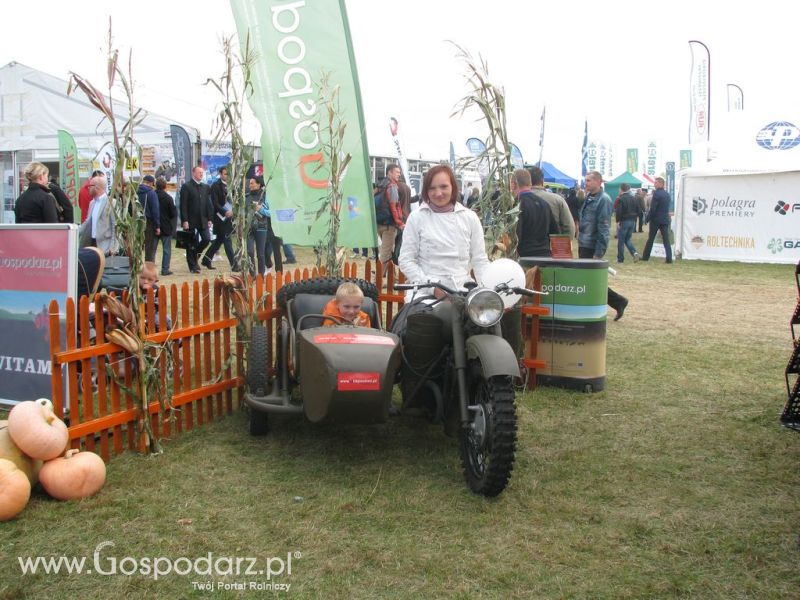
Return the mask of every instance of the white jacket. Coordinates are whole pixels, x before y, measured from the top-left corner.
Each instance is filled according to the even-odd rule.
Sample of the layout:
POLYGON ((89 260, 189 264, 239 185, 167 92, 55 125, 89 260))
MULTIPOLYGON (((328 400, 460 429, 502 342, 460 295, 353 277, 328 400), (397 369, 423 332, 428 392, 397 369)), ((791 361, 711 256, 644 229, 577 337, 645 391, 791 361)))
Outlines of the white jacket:
MULTIPOLYGON (((473 268, 479 283, 489 263, 485 248, 483 229, 478 217, 473 211, 456 202, 453 213, 434 213, 427 203, 421 203, 420 208, 409 215, 403 234, 401 249, 398 260, 399 267, 409 282, 416 283, 435 281, 456 289, 462 288, 464 283, 470 279, 470 269, 473 268)), ((417 294, 432 294, 432 288, 421 289, 417 294)), ((411 290, 405 295, 407 303, 413 296, 415 291, 411 290)))

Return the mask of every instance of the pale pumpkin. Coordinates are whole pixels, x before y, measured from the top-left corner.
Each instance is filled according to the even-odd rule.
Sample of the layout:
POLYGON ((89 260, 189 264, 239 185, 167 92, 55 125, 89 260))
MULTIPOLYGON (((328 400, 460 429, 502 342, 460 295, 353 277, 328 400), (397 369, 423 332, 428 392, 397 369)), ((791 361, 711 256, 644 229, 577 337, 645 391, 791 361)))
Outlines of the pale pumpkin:
POLYGON ((60 500, 69 500, 89 497, 101 489, 105 482, 106 472, 105 464, 101 457, 94 453, 71 449, 66 452, 63 457, 53 459, 46 462, 42 468, 39 475, 41 485, 49 495, 60 500))
POLYGON ((56 416, 51 409, 37 401, 23 401, 13 407, 8 416, 8 431, 13 441, 25 454, 34 459, 49 460, 61 455, 67 446, 69 436, 67 426, 56 416))
POLYGON ((38 483, 38 473, 42 466, 43 461, 31 458, 23 453, 16 445, 11 438, 8 431, 7 421, 0 419, 0 458, 9 460, 25 473, 29 480, 32 487, 38 483))
POLYGON ((17 516, 25 507, 30 497, 31 489, 31 485, 26 474, 22 471, 12 462, 6 459, 0 459, 0 521, 7 521, 17 516))
POLYGON ((52 403, 49 399, 45 398, 40 398, 35 401, 36 402, 48 408, 52 411, 54 410, 53 404, 52 403))

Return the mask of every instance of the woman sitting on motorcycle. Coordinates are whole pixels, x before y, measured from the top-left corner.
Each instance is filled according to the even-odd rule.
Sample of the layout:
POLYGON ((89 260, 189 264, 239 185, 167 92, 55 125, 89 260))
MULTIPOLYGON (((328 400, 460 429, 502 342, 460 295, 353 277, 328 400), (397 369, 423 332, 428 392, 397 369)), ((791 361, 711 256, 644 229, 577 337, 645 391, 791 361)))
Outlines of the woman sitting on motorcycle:
MULTIPOLYGON (((465 282, 471 281, 470 272, 471 267, 480 282, 490 263, 485 250, 483 230, 478 216, 457 201, 458 191, 454 173, 448 165, 437 165, 426 172, 423 181, 420 208, 410 214, 405 229, 398 263, 409 283, 438 282, 454 290, 462 289, 465 282)), ((405 304, 392 324, 392 332, 400 337, 404 348, 404 363, 401 373, 401 388, 403 396, 403 410, 419 407, 431 414, 436 413, 435 400, 427 389, 420 389, 419 376, 441 360, 444 344, 443 337, 435 323, 442 321, 433 299, 442 299, 446 294, 438 288, 423 288, 407 291, 405 304)))
MULTIPOLYGON (((399 267, 410 283, 437 281, 454 289, 460 289, 466 281, 471 280, 470 273, 471 267, 480 282, 489 262, 485 249, 483 228, 477 215, 458 202, 458 190, 454 173, 448 165, 437 165, 426 172, 423 182, 420 207, 409 216, 403 235, 403 242, 398 261, 399 267)), ((406 302, 411 302, 414 297, 414 290, 407 292, 406 302)), ((443 292, 434 288, 433 293, 438 298, 443 297, 443 292)), ((420 291, 430 293, 431 287, 420 291)))

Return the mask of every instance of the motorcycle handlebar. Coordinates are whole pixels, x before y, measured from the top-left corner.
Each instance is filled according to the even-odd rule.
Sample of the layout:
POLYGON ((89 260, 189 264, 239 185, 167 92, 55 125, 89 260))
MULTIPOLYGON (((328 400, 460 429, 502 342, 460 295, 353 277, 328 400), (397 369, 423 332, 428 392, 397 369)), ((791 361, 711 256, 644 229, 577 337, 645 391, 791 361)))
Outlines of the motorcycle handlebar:
POLYGON ((548 295, 548 292, 537 291, 519 287, 515 287, 511 290, 517 294, 526 296, 543 295, 548 295))
MULTIPOLYGON (((423 283, 401 283, 393 285, 395 290, 408 290, 425 287, 434 287, 442 290, 449 294, 457 294, 458 292, 438 282, 427 282, 423 283)), ((510 291, 517 294, 526 296, 543 295, 548 295, 548 293, 529 289, 521 287, 510 287, 505 284, 496 285, 496 291, 510 291)))
POLYGON ((449 294, 457 294, 458 290, 454 290, 438 282, 425 282, 423 283, 399 283, 394 285, 394 290, 409 290, 419 288, 431 287, 438 288, 445 292, 449 294))

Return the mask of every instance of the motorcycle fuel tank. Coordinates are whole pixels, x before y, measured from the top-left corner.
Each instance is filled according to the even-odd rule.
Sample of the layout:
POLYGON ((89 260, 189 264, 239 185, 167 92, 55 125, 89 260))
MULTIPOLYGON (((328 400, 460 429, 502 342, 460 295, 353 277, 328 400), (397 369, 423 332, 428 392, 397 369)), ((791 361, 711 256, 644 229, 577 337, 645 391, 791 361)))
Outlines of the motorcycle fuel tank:
POLYGON ((370 423, 385 422, 387 418, 395 376, 401 360, 399 338, 394 334, 370 328, 343 326, 308 328, 298 332, 298 360, 300 371, 300 385, 305 415, 312 423, 326 419, 343 423, 370 423))

